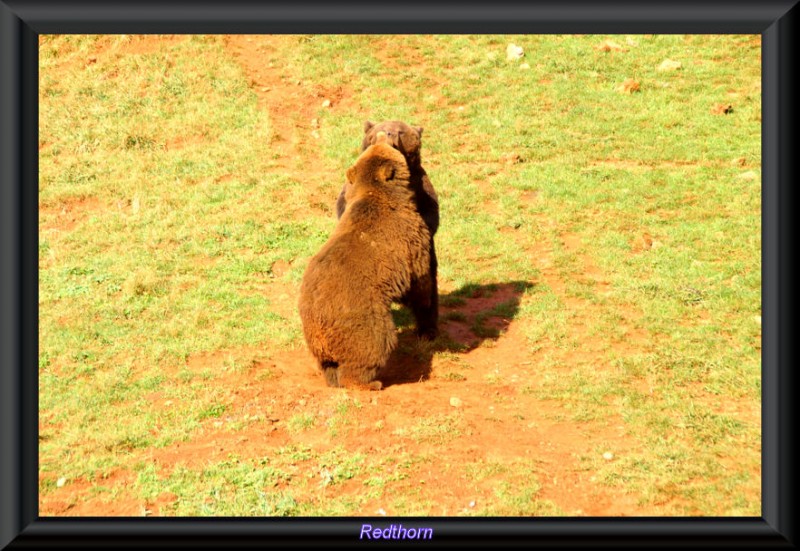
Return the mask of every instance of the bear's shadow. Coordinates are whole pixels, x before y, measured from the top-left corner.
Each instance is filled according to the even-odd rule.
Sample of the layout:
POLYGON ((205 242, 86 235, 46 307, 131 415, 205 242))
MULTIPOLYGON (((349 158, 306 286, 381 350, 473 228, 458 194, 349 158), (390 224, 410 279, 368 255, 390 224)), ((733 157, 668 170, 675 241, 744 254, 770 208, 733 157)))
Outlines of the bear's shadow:
POLYGON ((505 332, 518 311, 521 298, 527 289, 533 287, 533 283, 525 281, 512 281, 503 283, 477 284, 468 284, 448 294, 439 296, 439 336, 433 341, 420 340, 416 335, 414 319, 409 310, 398 306, 392 310, 394 321, 399 330, 399 344, 377 376, 385 387, 400 384, 415 383, 429 379, 431 374, 433 353, 447 351, 457 353, 467 353, 488 340, 495 341, 505 332))

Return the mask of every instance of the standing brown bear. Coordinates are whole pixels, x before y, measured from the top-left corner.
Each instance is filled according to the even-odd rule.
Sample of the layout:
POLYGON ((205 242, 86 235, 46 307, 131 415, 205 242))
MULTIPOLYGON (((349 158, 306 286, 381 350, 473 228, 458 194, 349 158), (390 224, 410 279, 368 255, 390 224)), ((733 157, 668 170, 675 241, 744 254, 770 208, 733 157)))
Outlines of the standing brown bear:
MULTIPOLYGON (((421 164, 421 140, 423 128, 411 126, 401 121, 387 121, 376 124, 366 120, 364 127, 364 136, 362 142, 362 152, 375 143, 378 134, 385 134, 387 142, 403 154, 408 164, 410 175, 410 187, 412 191, 415 208, 425 222, 430 233, 429 251, 430 255, 430 271, 432 282, 428 299, 414 295, 419 289, 412 290, 410 295, 401 297, 400 302, 411 308, 417 322, 417 332, 421 337, 432 339, 438 335, 438 304, 437 261, 433 239, 439 225, 439 207, 437 195, 427 174, 421 164), (429 301, 432 307, 420 309, 414 306, 429 301)), ((348 183, 345 184, 336 202, 337 217, 341 217, 349 200, 347 196, 348 183)))
POLYGON ((403 155, 386 142, 387 137, 379 136, 376 144, 367 148, 347 172, 346 207, 331 237, 307 266, 300 289, 299 309, 306 341, 329 385, 378 390, 383 384, 376 377, 398 343, 390 308, 391 303, 405 297, 416 297, 420 302, 411 306, 424 315, 432 306, 430 301, 433 279, 430 270, 430 231, 416 209, 408 165, 403 155))

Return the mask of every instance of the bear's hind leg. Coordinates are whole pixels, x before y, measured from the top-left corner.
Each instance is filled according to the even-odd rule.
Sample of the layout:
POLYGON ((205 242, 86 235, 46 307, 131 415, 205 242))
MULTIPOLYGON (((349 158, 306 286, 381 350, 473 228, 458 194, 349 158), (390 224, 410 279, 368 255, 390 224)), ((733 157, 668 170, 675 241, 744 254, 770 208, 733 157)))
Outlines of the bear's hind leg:
POLYGON ((402 303, 411 309, 416 322, 418 337, 433 340, 438 336, 438 288, 436 276, 437 265, 432 241, 431 243, 431 261, 429 274, 422 278, 414 280, 409 291, 403 298, 402 303))
POLYGON ((338 363, 333 361, 324 361, 320 363, 320 367, 323 372, 326 382, 328 386, 335 387, 340 387, 339 376, 338 363))
POLYGON ((339 369, 339 382, 342 387, 366 390, 381 390, 383 386, 380 380, 376 380, 378 369, 377 367, 365 368, 350 365, 340 364, 339 369))
POLYGON ((430 305, 427 312, 424 313, 424 323, 422 324, 425 329, 419 333, 430 339, 435 339, 438 335, 438 293, 437 270, 438 266, 435 251, 433 239, 431 237, 430 260, 430 305))

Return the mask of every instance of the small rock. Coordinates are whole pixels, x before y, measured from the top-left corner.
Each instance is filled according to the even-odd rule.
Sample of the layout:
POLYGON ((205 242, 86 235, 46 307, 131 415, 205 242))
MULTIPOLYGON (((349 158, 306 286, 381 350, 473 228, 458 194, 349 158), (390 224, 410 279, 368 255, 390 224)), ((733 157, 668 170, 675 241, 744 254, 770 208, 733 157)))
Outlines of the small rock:
POLYGON ((519 67, 520 69, 525 70, 530 69, 530 65, 527 63, 521 63, 519 67))
POLYGON ((383 508, 379 508, 377 511, 378 514, 382 516, 386 516, 387 514, 385 510, 383 508))
POLYGON ((676 61, 669 59, 665 59, 657 68, 658 71, 671 71, 679 69, 682 65, 681 62, 676 61))
POLYGON ((311 120, 311 126, 314 128, 318 128, 319 126, 319 120, 315 118, 311 120))
POLYGON ((753 180, 757 179, 758 175, 756 172, 752 171, 746 171, 738 176, 739 179, 748 180, 753 180))
POLYGON ((65 485, 67 480, 65 477, 62 477, 58 479, 56 483, 56 486, 60 488, 64 486, 65 485))
POLYGON ((460 399, 456 397, 451 397, 450 401, 450 405, 453 407, 459 408, 463 405, 463 401, 460 399))
POLYGON ((173 404, 172 400, 168 400, 164 402, 164 406, 168 407, 172 405, 173 404))
POLYGON ((318 139, 320 138, 320 135, 318 131, 316 130, 312 130, 311 135, 313 138, 318 139))
POLYGON ((628 51, 624 47, 617 43, 611 40, 606 40, 594 47, 597 50, 606 52, 615 51, 619 51, 623 52, 628 51))
POLYGON ((322 103, 322 107, 325 108, 329 107, 331 106, 331 102, 329 99, 325 99, 322 103))
POLYGON ((262 87, 260 88, 261 92, 266 92, 270 90, 270 88, 268 87, 262 87))
POLYGON ((729 104, 715 103, 710 110, 711 114, 720 115, 733 113, 734 110, 732 104, 727 103, 729 104))
POLYGON ((508 45, 506 51, 508 60, 515 60, 519 59, 524 56, 524 52, 523 48, 512 43, 508 45))
POLYGON ((630 94, 640 91, 640 83, 632 78, 628 78, 621 84, 616 88, 617 92, 630 94))
POLYGON ((477 501, 473 500, 469 502, 469 506, 470 508, 474 508, 476 506, 476 502, 477 501))
POLYGON ((320 478, 322 479, 321 483, 324 487, 325 486, 329 485, 332 481, 333 477, 331 472, 330 471, 326 469, 322 469, 319 474, 320 474, 320 478))
POLYGON ((306 404, 307 403, 305 399, 301 399, 297 401, 300 406, 305 406, 306 404))
POLYGON ((612 460, 614 458, 614 454, 611 452, 607 452, 603 453, 603 458, 608 461, 612 460))
POLYGON ((219 421, 215 421, 213 424, 213 425, 215 428, 219 428, 223 426, 223 422, 219 421))
POLYGON ((644 232, 640 237, 637 244, 641 250, 647 250, 651 249, 653 245, 653 241, 652 237, 648 232, 644 232))

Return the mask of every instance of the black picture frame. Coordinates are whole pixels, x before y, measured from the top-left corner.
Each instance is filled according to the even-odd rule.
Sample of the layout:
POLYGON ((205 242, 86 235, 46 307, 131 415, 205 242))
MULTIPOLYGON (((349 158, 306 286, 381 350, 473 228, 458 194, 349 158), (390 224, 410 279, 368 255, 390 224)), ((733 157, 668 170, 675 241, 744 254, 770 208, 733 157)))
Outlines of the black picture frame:
MULTIPOLYGON (((445 0, 413 1, 394 3, 354 0, 345 3, 304 0, 285 2, 147 0, 108 2, 93 0, 0 0, 0 548, 72 547, 76 548, 143 547, 156 544, 193 548, 269 547, 278 545, 351 546, 358 543, 362 524, 389 525, 389 519, 352 519, 39 518, 38 509, 38 35, 69 33, 111 34, 118 33, 521 33, 604 33, 749 33, 762 35, 762 318, 762 517, 737 518, 637 518, 459 519, 437 518, 401 519, 407 524, 433 527, 433 541, 412 544, 445 546, 590 547, 670 547, 690 544, 703 547, 738 548, 795 547, 796 537, 793 523, 795 498, 793 297, 794 276, 791 225, 796 181, 797 89, 795 82, 798 0, 736 1, 584 1, 452 3, 445 0)), ((370 542, 400 546, 410 542, 370 542)))

